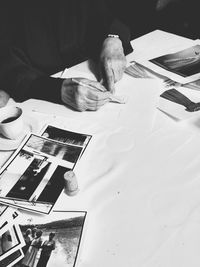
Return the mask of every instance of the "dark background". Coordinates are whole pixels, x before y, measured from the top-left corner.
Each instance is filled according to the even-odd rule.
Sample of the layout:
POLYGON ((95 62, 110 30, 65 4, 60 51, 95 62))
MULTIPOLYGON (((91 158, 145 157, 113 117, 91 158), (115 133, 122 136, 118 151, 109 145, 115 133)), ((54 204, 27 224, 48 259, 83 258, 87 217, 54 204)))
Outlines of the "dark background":
POLYGON ((132 39, 136 38, 144 34, 156 29, 160 29, 169 32, 184 36, 189 38, 196 39, 200 37, 199 8, 198 9, 199 4, 198 0, 171 0, 163 9, 158 11, 156 8, 157 0, 124 0, 122 1, 108 0, 108 4, 110 9, 114 13, 127 24, 128 24, 131 29, 131 33, 132 39))

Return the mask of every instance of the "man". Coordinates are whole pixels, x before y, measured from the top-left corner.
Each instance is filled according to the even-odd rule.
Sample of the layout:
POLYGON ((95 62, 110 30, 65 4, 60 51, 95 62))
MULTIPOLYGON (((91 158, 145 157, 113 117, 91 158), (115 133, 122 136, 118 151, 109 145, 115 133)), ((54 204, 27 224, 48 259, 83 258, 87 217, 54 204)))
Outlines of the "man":
POLYGON ((39 260, 37 264, 37 267, 46 267, 50 257, 53 250, 55 250, 55 239, 54 241, 55 233, 53 232, 52 231, 49 235, 49 239, 45 241, 44 242, 41 247, 42 249, 39 260))
POLYGON ((110 93, 114 93, 114 83, 121 79, 126 63, 125 54, 131 52, 130 37, 128 28, 122 23, 114 18, 107 9, 106 3, 102 0, 45 0, 41 1, 29 0, 20 0, 16 1, 8 0, 1 0, 0 19, 0 88, 4 90, 18 101, 22 101, 31 98, 37 98, 59 103, 63 103, 76 110, 96 110, 109 101, 110 93), (90 57, 99 63, 99 80, 104 84, 97 82, 77 77, 78 83, 70 79, 51 78, 50 75, 85 60, 90 57), (92 86, 97 89, 91 89, 92 86))

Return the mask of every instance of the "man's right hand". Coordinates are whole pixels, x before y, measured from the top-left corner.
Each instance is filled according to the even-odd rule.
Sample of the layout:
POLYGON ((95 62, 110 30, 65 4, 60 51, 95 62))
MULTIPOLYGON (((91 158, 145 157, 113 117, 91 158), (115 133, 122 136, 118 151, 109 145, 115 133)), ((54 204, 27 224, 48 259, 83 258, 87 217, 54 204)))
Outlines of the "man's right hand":
POLYGON ((75 79, 68 78, 63 81, 61 91, 61 98, 64 103, 69 106, 78 111, 84 111, 88 110, 93 111, 97 110, 106 103, 110 101, 109 100, 111 93, 107 91, 105 87, 101 84, 98 82, 83 78, 73 78, 75 79))

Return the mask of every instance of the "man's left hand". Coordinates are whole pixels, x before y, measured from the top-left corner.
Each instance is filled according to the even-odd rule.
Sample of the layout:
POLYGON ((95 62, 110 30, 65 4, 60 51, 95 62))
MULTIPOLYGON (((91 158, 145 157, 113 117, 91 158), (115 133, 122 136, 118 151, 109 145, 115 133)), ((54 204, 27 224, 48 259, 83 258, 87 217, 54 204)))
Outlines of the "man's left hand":
POLYGON ((9 99, 9 95, 3 90, 0 90, 0 108, 5 106, 7 103, 9 99))
POLYGON ((126 57, 125 57, 123 48, 121 40, 118 38, 109 37, 105 39, 103 44, 102 49, 100 56, 100 66, 101 78, 104 84, 108 91, 109 91, 114 94, 115 88, 114 84, 122 78, 124 71, 126 67, 126 57))

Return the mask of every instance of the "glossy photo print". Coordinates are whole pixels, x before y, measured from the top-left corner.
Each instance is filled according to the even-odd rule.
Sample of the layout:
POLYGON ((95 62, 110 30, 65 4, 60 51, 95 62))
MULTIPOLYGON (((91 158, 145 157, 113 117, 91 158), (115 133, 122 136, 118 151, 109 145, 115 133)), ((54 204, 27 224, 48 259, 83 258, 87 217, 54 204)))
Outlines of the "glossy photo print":
POLYGON ((75 145, 80 146, 86 146, 91 138, 91 135, 81 134, 83 133, 72 132, 67 130, 61 129, 51 125, 49 125, 45 127, 45 128, 42 132, 42 136, 53 140, 58 141, 62 143, 75 145))
POLYGON ((2 170, 0 174, 0 200, 3 204, 12 205, 12 206, 47 214, 49 213, 57 200, 64 187, 64 176, 65 172, 69 171, 74 167, 74 163, 70 164, 71 168, 65 167, 69 165, 66 161, 60 161, 55 157, 50 156, 46 154, 41 153, 35 150, 28 151, 25 144, 13 157, 9 162, 2 170), (58 165, 59 163, 64 165, 58 165))
POLYGON ((24 256, 18 263, 13 266, 17 267, 31 266, 38 267, 75 267, 76 265, 81 243, 82 236, 83 234, 86 216, 86 212, 82 211, 53 211, 50 215, 46 216, 21 216, 19 225, 21 230, 23 234, 26 245, 22 248, 24 256))
POLYGON ((22 149, 15 158, 10 164, 0 175, 0 200, 3 203, 15 206, 21 208, 43 213, 49 213, 52 208, 57 200, 64 187, 64 173, 71 169, 61 166, 59 166, 53 163, 50 158, 38 155, 39 154, 32 154, 28 153, 22 149))
POLYGON ((169 54, 150 60, 153 63, 167 70, 175 73, 181 76, 186 77, 194 75, 199 73, 200 71, 200 45, 196 45, 191 47, 175 53, 169 54))
POLYGON ((91 135, 80 133, 74 132, 64 129, 59 128, 52 125, 47 125, 42 131, 41 135, 46 138, 60 142, 64 144, 67 144, 77 146, 81 148, 82 148, 81 155, 80 153, 79 158, 81 157, 90 141, 92 137, 91 135))

